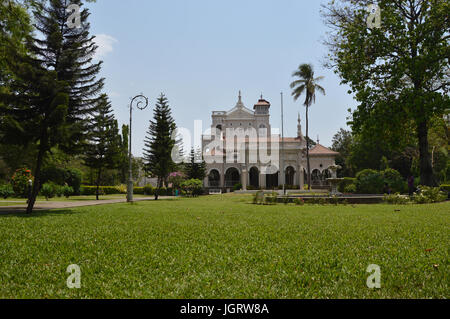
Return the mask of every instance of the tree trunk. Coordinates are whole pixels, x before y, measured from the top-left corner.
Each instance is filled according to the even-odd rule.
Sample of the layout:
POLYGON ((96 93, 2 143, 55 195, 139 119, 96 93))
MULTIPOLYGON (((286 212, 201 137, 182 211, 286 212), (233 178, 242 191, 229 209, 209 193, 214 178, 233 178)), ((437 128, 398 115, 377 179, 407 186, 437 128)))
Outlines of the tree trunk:
POLYGON ((98 172, 96 186, 97 186, 96 193, 96 199, 98 202, 99 198, 99 189, 101 178, 101 167, 100 167, 98 172))
POLYGON ((39 148, 35 172, 35 177, 34 181, 30 198, 28 203, 27 210, 27 214, 32 214, 33 210, 35 204, 39 189, 40 185, 40 180, 41 168, 45 152, 42 147, 41 145, 39 148))
POLYGON ((420 162, 420 181, 421 185, 428 186, 438 186, 434 178, 430 152, 429 153, 428 134, 428 124, 426 120, 422 120, 418 125, 418 131, 417 129, 418 135, 419 146, 420 162))
POLYGON ((306 106, 306 137, 307 147, 306 151, 307 161, 307 177, 308 189, 311 190, 311 175, 310 166, 309 147, 309 123, 308 114, 309 108, 310 107, 306 106))
POLYGON ((155 192, 155 200, 158 200, 159 193, 158 195, 159 190, 162 186, 161 187, 162 181, 163 180, 159 177, 158 176, 157 186, 155 192))

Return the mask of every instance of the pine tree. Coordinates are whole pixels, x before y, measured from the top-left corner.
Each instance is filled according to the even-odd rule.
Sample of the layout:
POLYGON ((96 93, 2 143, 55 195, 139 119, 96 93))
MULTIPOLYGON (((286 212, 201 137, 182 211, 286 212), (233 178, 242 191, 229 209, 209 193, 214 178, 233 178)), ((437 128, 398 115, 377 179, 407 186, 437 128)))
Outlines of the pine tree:
POLYGON ((98 80, 96 76, 100 70, 101 64, 92 62, 96 47, 93 41, 93 37, 89 35, 88 10, 83 8, 80 12, 81 28, 71 28, 66 24, 70 14, 66 9, 69 4, 77 4, 82 8, 81 0, 49 0, 40 11, 34 11, 35 27, 38 32, 34 38, 28 38, 26 44, 29 54, 19 52, 7 62, 15 73, 8 92, 0 92, 0 112, 3 117, 1 128, 4 134, 1 139, 5 142, 15 144, 35 143, 39 148, 34 172, 35 181, 27 210, 28 214, 32 212, 40 185, 40 173, 42 164, 52 147, 56 146, 68 153, 76 153, 81 151, 85 136, 88 114, 93 111, 98 103, 98 94, 103 86, 103 79, 98 80))
POLYGON ((120 140, 120 154, 119 167, 121 183, 126 184, 127 182, 127 175, 129 167, 129 158, 128 154, 129 150, 129 126, 124 124, 122 127, 121 135, 120 140))
POLYGON ((202 157, 201 149, 196 151, 192 148, 190 153, 189 162, 185 164, 185 175, 186 173, 188 179, 197 179, 202 180, 205 178, 206 174, 206 164, 202 157))
MULTIPOLYGON (((162 93, 157 102, 154 111, 153 120, 150 121, 149 129, 145 138, 144 157, 145 168, 147 172, 158 178, 158 188, 162 187, 164 182, 167 185, 168 176, 176 166, 172 159, 172 150, 176 143, 171 134, 176 130, 176 125, 171 115, 171 111, 166 97, 162 93)), ((157 190, 155 193, 155 199, 159 198, 157 190)))
POLYGON ((120 138, 117 121, 112 113, 111 105, 106 95, 102 95, 98 103, 98 106, 91 120, 89 128, 88 142, 86 146, 84 162, 86 166, 94 170, 97 174, 96 179, 96 199, 99 200, 99 187, 102 181, 102 173, 106 169, 114 169, 118 167, 120 156, 120 138))

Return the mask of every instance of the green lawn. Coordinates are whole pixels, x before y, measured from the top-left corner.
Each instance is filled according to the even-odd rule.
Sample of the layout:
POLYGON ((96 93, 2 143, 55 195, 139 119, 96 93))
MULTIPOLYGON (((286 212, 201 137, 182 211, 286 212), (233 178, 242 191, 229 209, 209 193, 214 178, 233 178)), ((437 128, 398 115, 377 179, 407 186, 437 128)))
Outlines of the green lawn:
POLYGON ((0 216, 0 298, 289 298, 449 298, 449 241, 450 203, 400 206, 381 205, 327 206, 308 205, 304 206, 254 206, 249 196, 218 195, 196 199, 167 200, 77 208, 68 210, 37 213, 33 216, 17 215, 0 216), (370 263, 381 266, 381 290, 367 289, 366 280, 369 275, 365 270, 370 263), (78 264, 81 268, 82 289, 68 289, 66 268, 71 264, 78 264))
MULTIPOLYGON (((88 196, 72 196, 68 198, 64 197, 57 197, 51 198, 47 201, 54 202, 65 202, 70 201, 68 202, 85 201, 96 200, 96 195, 90 195, 88 196)), ((25 204, 28 199, 22 198, 9 198, 5 199, 0 197, 0 206, 16 205, 25 204)), ((115 195, 104 195, 100 196, 99 200, 122 199, 126 199, 126 194, 117 194, 115 195)), ((42 196, 37 196, 37 202, 46 202, 47 200, 42 196)), ((149 196, 133 194, 134 198, 154 197, 153 196, 149 196)))

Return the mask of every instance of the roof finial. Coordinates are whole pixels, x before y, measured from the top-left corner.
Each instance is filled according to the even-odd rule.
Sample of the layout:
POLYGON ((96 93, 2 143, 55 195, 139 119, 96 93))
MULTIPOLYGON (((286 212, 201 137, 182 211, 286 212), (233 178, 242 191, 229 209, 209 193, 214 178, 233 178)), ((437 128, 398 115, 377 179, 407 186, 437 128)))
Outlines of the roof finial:
POLYGON ((241 108, 243 107, 242 98, 241 92, 239 89, 239 97, 237 105, 237 107, 241 108))
POLYGON ((261 100, 263 100, 263 94, 261 92, 261 100))
POLYGON ((301 124, 301 120, 300 113, 298 113, 298 124, 300 125, 301 124))
POLYGON ((317 144, 320 144, 319 134, 318 136, 317 134, 317 144))

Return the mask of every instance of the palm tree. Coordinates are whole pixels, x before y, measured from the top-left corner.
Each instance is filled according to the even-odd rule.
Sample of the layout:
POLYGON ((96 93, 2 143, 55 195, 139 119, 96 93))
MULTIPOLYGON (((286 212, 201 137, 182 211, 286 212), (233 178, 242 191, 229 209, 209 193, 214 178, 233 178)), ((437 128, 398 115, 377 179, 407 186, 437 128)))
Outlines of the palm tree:
POLYGON ((314 79, 314 72, 312 64, 301 64, 298 68, 292 75, 294 77, 299 78, 290 84, 291 89, 293 89, 292 94, 296 102, 303 93, 306 93, 305 103, 303 104, 306 108, 306 140, 307 146, 306 150, 307 154, 307 178, 308 188, 311 189, 311 181, 310 160, 309 155, 310 141, 308 133, 309 125, 308 119, 308 115, 309 107, 315 102, 316 96, 315 94, 316 90, 325 95, 325 89, 317 83, 325 77, 321 76, 314 79))

